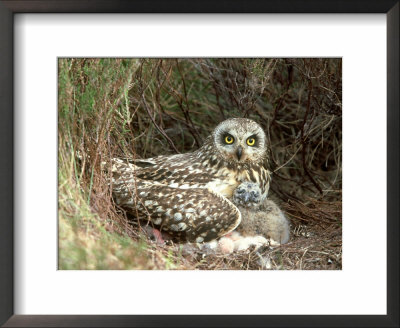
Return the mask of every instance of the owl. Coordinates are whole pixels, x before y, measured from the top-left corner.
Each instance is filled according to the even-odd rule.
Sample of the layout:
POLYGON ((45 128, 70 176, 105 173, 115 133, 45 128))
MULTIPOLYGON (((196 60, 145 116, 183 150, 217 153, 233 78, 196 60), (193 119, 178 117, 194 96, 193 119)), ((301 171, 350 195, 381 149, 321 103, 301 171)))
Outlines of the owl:
POLYGON ((174 155, 163 155, 153 158, 132 160, 117 158, 112 159, 112 190, 116 203, 139 219, 149 220, 152 225, 182 241, 201 243, 216 239, 234 230, 242 220, 243 208, 250 209, 249 213, 258 213, 267 198, 270 182, 270 173, 267 167, 267 153, 268 147, 265 133, 259 124, 249 119, 237 118, 226 120, 219 124, 197 151, 174 155))

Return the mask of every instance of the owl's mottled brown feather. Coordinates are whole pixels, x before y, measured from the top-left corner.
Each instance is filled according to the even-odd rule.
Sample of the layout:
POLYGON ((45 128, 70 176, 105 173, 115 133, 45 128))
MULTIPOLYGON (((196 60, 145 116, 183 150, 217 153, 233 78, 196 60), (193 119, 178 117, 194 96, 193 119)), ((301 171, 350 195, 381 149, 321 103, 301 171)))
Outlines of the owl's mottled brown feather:
POLYGON ((148 219, 163 230, 173 234, 184 240, 200 242, 215 239, 235 229, 241 221, 241 214, 237 207, 232 201, 233 192, 243 181, 250 181, 258 185, 262 193, 261 198, 265 200, 269 188, 270 174, 266 167, 266 146, 265 135, 260 126, 254 122, 246 119, 232 119, 223 122, 217 127, 201 148, 191 153, 168 156, 163 155, 154 158, 134 160, 113 159, 112 167, 113 177, 112 185, 114 197, 119 205, 141 218, 148 219), (237 140, 237 145, 224 145, 221 141, 225 132, 234 135, 237 140), (258 147, 246 147, 246 139, 257 135, 258 147), (243 148, 240 158, 236 158, 237 149, 233 146, 243 148))

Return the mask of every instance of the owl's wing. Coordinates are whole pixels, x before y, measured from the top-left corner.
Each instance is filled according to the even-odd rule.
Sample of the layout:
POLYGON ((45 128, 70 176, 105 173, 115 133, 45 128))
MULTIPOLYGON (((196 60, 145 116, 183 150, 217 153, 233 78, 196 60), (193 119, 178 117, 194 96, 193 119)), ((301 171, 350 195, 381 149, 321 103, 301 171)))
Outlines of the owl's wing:
MULTIPOLYGON (((162 165, 169 161, 180 162, 184 162, 187 158, 191 156, 191 153, 186 153, 184 154, 164 155, 160 155, 156 157, 142 159, 122 158, 118 158, 121 160, 125 162, 126 163, 134 164, 135 165, 139 168, 149 168, 162 165)), ((117 161, 117 158, 112 159, 117 161)))
POLYGON ((135 216, 150 220, 153 224, 184 241, 197 242, 209 241, 224 235, 233 230, 238 226, 241 220, 241 214, 237 207, 225 197, 203 188, 175 188, 153 181, 140 179, 135 176, 133 171, 126 166, 125 170, 120 170, 113 175, 113 194, 117 203, 135 216))
POLYGON ((140 159, 136 160, 129 160, 128 162, 132 164, 133 164, 139 168, 143 169, 144 168, 148 168, 153 167, 157 164, 156 163, 150 160, 143 159, 140 159))
POLYGON ((180 184, 197 185, 197 187, 204 187, 212 178, 212 173, 204 167, 200 169, 200 165, 199 161, 193 158, 191 153, 186 153, 184 154, 180 154, 168 156, 159 156, 154 158, 129 160, 118 158, 112 158, 112 170, 114 177, 120 175, 125 172, 128 174, 133 174, 137 180, 138 179, 146 180, 156 182, 167 185, 175 184, 176 185, 180 184))
POLYGON ((155 174, 159 174, 158 171, 160 171, 160 162, 162 163, 166 161, 167 155, 163 161, 161 158, 136 159, 118 158, 112 158, 111 162, 112 166, 113 178, 114 180, 122 174, 134 174, 135 177, 143 179, 153 179, 155 174))

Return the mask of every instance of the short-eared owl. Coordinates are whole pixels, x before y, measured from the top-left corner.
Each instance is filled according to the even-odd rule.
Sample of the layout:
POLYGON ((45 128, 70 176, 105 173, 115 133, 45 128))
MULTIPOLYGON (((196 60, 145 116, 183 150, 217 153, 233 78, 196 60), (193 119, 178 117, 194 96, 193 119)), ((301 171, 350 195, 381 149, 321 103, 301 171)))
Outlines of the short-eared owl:
MULTIPOLYGON (((184 241, 195 242, 206 242, 222 236, 234 230, 242 220, 242 211, 246 216, 246 222, 250 222, 255 218, 266 203, 270 180, 270 173, 267 168, 267 140, 263 129, 254 121, 242 118, 225 120, 217 126, 201 148, 193 152, 189 153, 134 160, 113 159, 112 166, 113 177, 112 182, 113 194, 117 203, 135 216, 150 220, 152 224, 184 241)), ((286 234, 273 237, 282 243, 287 241, 286 234)), ((283 223, 287 223, 283 216, 283 223)))

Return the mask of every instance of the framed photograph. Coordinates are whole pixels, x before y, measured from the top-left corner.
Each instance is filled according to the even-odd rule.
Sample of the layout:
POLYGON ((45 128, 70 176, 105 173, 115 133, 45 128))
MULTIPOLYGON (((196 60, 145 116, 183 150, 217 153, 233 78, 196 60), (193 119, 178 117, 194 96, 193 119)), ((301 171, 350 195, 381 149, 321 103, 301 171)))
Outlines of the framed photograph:
POLYGON ((333 1, 301 3, 291 0, 283 2, 243 2, 190 4, 179 2, 150 1, 145 3, 101 1, 78 3, 66 1, 1 1, 1 147, 1 236, 0 323, 6 327, 19 326, 178 326, 399 326, 398 307, 398 138, 399 120, 398 85, 399 1, 352 1, 344 4, 333 1))

